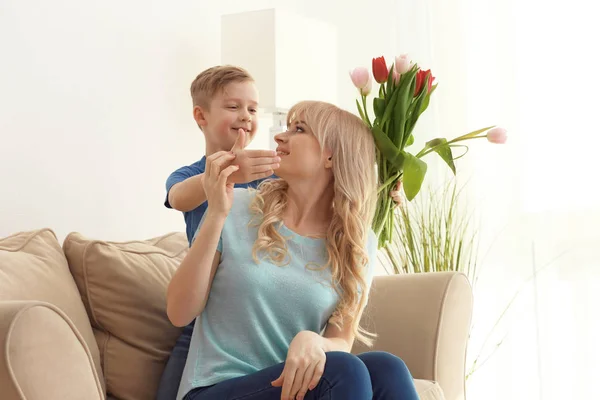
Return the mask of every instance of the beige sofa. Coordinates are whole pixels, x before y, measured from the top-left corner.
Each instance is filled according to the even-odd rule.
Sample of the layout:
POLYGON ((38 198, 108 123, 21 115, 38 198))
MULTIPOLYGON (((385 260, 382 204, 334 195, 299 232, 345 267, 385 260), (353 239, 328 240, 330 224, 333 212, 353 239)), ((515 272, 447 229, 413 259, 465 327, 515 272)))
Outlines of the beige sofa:
MULTIPOLYGON (((97 400, 106 398, 124 400, 154 400, 157 384, 171 349, 181 332, 168 322, 165 312, 165 288, 188 248, 184 233, 173 233, 148 240, 117 243, 86 239, 78 233, 71 233, 61 246, 51 229, 21 232, 0 240, 0 400, 97 400)), ((389 351, 403 358, 412 372, 422 399, 464 400, 465 354, 472 307, 471 287, 463 274, 433 273, 429 274, 376 277, 365 317, 365 326, 379 334, 374 349, 389 351)), ((357 345, 352 352, 358 353, 367 350, 357 345)))

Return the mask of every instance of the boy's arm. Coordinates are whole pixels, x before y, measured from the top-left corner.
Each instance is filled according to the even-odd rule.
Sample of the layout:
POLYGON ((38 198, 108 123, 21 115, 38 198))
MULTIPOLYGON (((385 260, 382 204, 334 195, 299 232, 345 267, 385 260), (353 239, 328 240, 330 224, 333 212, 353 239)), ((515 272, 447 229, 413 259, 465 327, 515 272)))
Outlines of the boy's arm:
POLYGON ((207 200, 203 184, 204 173, 202 173, 197 175, 193 176, 173 185, 168 192, 168 202, 171 207, 182 212, 185 212, 193 210, 199 206, 207 200))
MULTIPOLYGON (((273 169, 278 167, 279 158, 270 156, 271 150, 244 150, 244 155, 236 158, 241 169, 232 174, 230 180, 235 183, 249 183, 251 187, 256 188, 260 182, 266 179, 277 177, 273 175, 273 169)), ((184 212, 193 210, 202 204, 207 200, 203 185, 204 172, 184 179, 171 185, 168 191, 167 201, 166 205, 174 209, 184 212)))

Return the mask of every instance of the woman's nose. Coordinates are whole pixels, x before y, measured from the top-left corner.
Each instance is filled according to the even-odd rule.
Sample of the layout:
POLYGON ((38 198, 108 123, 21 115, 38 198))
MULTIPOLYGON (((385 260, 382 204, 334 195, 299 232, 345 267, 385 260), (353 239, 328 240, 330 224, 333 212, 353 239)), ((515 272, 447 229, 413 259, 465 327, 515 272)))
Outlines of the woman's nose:
POLYGON ((276 142, 280 143, 284 143, 287 141, 288 135, 287 137, 287 132, 283 132, 276 134, 274 137, 276 141, 276 142))

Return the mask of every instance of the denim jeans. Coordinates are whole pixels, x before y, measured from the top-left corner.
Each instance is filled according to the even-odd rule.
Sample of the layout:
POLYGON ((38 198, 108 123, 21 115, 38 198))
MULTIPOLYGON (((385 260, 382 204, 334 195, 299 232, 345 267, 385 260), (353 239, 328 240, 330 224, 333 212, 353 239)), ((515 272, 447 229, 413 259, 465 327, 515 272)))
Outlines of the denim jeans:
MULTIPOLYGON (((383 352, 367 352, 357 356, 344 352, 327 352, 324 372, 317 386, 312 390, 307 392, 304 400, 418 400, 419 398, 414 385, 413 379, 407 367, 401 359, 389 353, 383 352)), ((283 370, 285 364, 281 363, 258 372, 245 376, 227 380, 214 385, 195 389, 191 391, 185 396, 183 400, 207 400, 211 399, 226 400, 280 400, 282 387, 272 387, 271 382, 278 378, 283 370)))
MULTIPOLYGON (((412 377, 403 360, 389 353, 383 352, 368 352, 356 356, 343 352, 328 352, 324 372, 319 384, 311 391, 307 392, 305 400, 367 399, 392 400, 419 400, 412 377)), ((280 376, 285 364, 281 363, 253 374, 224 381, 211 386, 194 389, 185 396, 185 400, 206 400, 210 399, 231 400, 242 398, 246 400, 279 400, 281 395, 281 387, 272 387, 271 382, 280 376)), ((173 350, 162 375, 157 394, 157 400, 175 400, 186 361, 194 322, 185 327, 173 350)))
POLYGON ((189 325, 184 328, 173 349, 164 370, 159 383, 156 400, 175 400, 186 362, 195 321, 194 319, 189 325))

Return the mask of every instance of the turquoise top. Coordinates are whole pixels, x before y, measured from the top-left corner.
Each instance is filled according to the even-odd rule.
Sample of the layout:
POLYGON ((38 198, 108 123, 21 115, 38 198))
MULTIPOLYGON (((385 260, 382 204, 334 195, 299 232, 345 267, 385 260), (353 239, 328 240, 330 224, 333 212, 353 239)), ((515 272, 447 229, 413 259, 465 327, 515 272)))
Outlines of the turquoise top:
MULTIPOLYGON (((252 258, 252 247, 257 237, 257 228, 248 226, 251 218, 249 207, 256 191, 244 189, 235 189, 233 206, 225 222, 218 245, 221 257, 205 308, 195 322, 189 352, 177 398, 181 399, 193 388, 212 385, 225 380, 250 374, 285 361, 289 345, 298 332, 305 330, 322 333, 339 300, 338 296, 331 284, 331 273, 329 268, 318 271, 306 268, 307 264, 325 265, 327 258, 325 240, 305 237, 295 233, 282 224, 278 230, 287 240, 289 264, 279 267, 265 257, 257 265, 252 258)), ((371 230, 368 242, 369 268, 366 283, 371 284, 376 256, 376 238, 371 230)))

